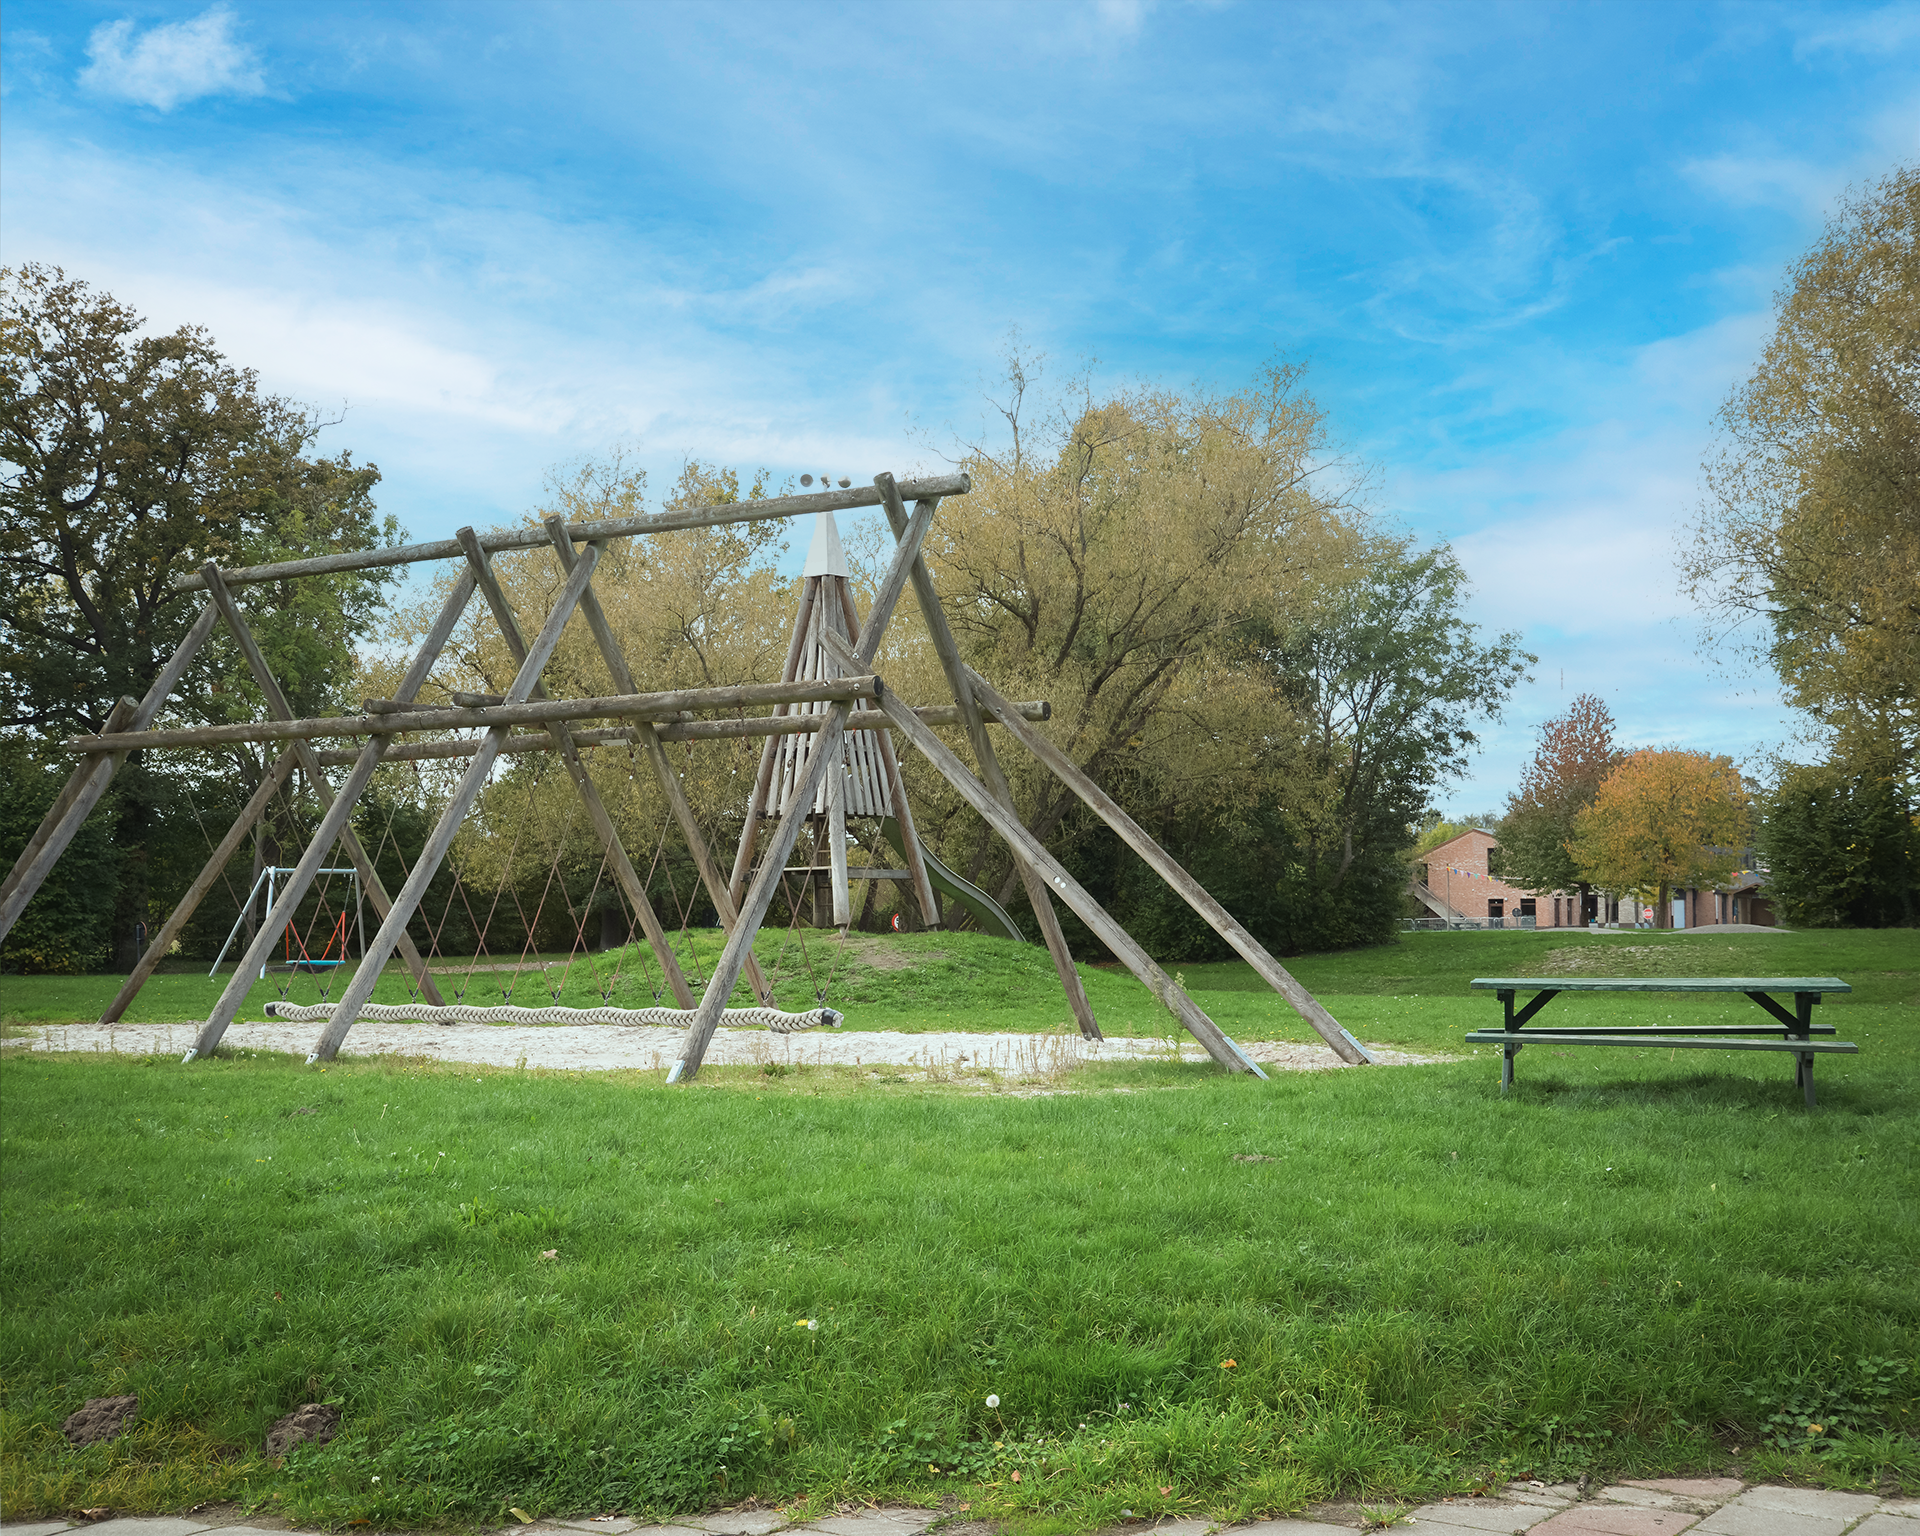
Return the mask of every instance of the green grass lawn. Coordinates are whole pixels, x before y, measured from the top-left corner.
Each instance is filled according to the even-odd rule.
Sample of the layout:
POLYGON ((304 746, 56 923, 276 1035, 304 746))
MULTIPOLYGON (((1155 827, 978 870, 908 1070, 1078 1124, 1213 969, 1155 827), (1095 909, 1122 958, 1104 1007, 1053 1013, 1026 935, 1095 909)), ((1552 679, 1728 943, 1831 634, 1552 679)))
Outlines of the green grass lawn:
MULTIPOLYGON (((664 1513, 756 1496, 811 1508, 848 1496, 944 1499, 1033 1531, 1082 1530, 1133 1514, 1252 1515, 1339 1494, 1384 1504, 1525 1472, 1714 1472, 1920 1488, 1913 1384, 1920 1373, 1919 939, 1914 935, 1438 934, 1292 966, 1359 1037, 1460 1058, 1424 1067, 1228 1078, 1208 1063, 1096 1066, 1039 1097, 870 1080, 848 1071, 723 1069, 671 1090, 653 1073, 575 1075, 345 1059, 324 1070, 279 1057, 81 1059, 8 1050, 0 1085, 0 1504, 7 1517, 87 1505, 158 1511, 226 1497, 320 1523, 461 1524, 567 1511, 664 1513), (1559 970, 1585 957, 1590 974, 1837 974, 1857 989, 1823 1011, 1862 1054, 1820 1062, 1821 1109, 1802 1110, 1783 1058, 1700 1052, 1528 1051, 1513 1095, 1459 1037, 1499 1017, 1468 977, 1559 970), (341 1438, 270 1468, 259 1456, 266 1425, 306 1400, 342 1406, 341 1438), (138 1392, 140 1426, 114 1445, 68 1450, 57 1426, 86 1397, 138 1392)), ((933 934, 844 956, 833 997, 855 1028, 1054 1028, 1065 1017, 1044 953, 977 938, 933 934)), ((1243 1039, 1309 1036, 1240 966, 1183 966, 1200 1002, 1243 1039)), ((0 978, 0 1018, 14 1023, 91 1018, 119 980, 0 978)), ((1612 997, 1553 1004, 1595 1018, 1744 1018, 1745 1000, 1612 997)), ((1166 1018, 1127 977, 1090 968, 1089 990, 1110 1031, 1166 1034, 1166 1018)), ((157 977, 133 1017, 200 1017, 219 984, 185 974, 157 977)))

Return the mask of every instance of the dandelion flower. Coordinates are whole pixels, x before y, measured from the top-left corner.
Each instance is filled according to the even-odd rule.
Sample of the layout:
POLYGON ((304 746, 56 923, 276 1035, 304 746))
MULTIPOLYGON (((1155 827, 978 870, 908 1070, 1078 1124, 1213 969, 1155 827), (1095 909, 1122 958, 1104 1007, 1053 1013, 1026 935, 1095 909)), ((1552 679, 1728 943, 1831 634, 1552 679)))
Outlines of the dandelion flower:
POLYGON ((985 1399, 985 1405, 990 1409, 997 1409, 1000 1405, 1000 1397, 996 1394, 989 1394, 985 1399))
POLYGON ((818 1319, 809 1319, 806 1323, 806 1327, 811 1331, 816 1331, 820 1325, 818 1319))
POLYGON ((1220 1368, 1229 1370, 1237 1367, 1237 1360, 1230 1358, 1221 1362, 1220 1368))

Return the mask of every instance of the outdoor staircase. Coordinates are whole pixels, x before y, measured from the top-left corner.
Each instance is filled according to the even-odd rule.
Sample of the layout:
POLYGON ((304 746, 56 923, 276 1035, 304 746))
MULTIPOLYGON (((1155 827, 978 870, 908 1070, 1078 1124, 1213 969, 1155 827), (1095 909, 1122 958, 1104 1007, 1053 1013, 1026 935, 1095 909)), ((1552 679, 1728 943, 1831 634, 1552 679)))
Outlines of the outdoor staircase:
POLYGON ((1416 879, 1410 881, 1409 888, 1411 895, 1425 906, 1436 916, 1451 922, 1466 921, 1465 914, 1459 912, 1422 882, 1416 879))

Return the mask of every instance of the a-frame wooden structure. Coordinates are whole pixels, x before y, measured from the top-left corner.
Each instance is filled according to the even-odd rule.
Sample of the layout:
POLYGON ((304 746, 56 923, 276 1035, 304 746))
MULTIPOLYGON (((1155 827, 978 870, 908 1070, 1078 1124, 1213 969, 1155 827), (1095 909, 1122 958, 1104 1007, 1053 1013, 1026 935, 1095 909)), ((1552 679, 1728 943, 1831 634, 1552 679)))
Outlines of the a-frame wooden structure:
POLYGON ((1271 956, 1097 786, 961 659, 919 550, 942 498, 971 490, 964 474, 899 485, 885 473, 863 488, 572 525, 551 517, 540 527, 386 550, 347 553, 224 572, 210 565, 175 586, 208 593, 204 609, 143 700, 122 700, 102 734, 63 742, 81 761, 0 890, 0 940, 91 811, 127 752, 242 742, 283 746, 268 778, 149 949, 106 1016, 121 1015, 266 805, 273 788, 297 767, 323 804, 323 817, 186 1059, 210 1054, 243 1003, 253 977, 336 844, 347 853, 383 922, 317 1038, 311 1061, 335 1056, 390 956, 402 955, 430 1003, 440 999, 406 928, 500 754, 538 749, 559 754, 688 1022, 670 1082, 693 1077, 741 976, 765 999, 750 949, 808 818, 845 812, 848 777, 859 763, 905 809, 885 727, 899 731, 1008 844, 1083 1032, 1099 1032, 1060 933, 1053 901, 1063 900, 1227 1070, 1264 1074, 1021 824, 988 732, 990 722, 1015 737, 1151 864, 1349 1062, 1367 1054, 1271 956), (779 683, 640 693, 591 585, 602 549, 610 539, 877 505, 885 511, 897 545, 863 624, 840 586, 823 599, 829 570, 810 574, 794 645, 810 658, 779 683), (432 560, 460 560, 462 569, 392 700, 367 700, 361 715, 295 719, 231 593, 235 585, 432 560), (701 996, 693 996, 579 752, 607 742, 634 743, 650 759, 728 937, 701 996), (752 817, 731 881, 721 875, 663 754, 665 740, 766 736, 756 798, 779 815, 764 837, 752 817), (351 828, 350 817, 383 760, 466 758, 466 768, 401 890, 389 897, 351 828), (217 622, 226 622, 266 700, 271 719, 212 727, 155 728, 153 722, 217 622), (417 695, 476 593, 485 601, 520 667, 502 696, 455 696, 451 706, 422 706, 417 695), (893 614, 910 583, 954 698, 954 708, 917 709, 900 701, 872 669, 893 614), (494 552, 550 546, 567 576, 536 637, 525 638, 491 568, 494 552), (598 698, 548 698, 541 675, 576 611, 588 624, 617 691, 598 698), (790 755, 779 801, 768 798, 783 739, 805 736, 808 750, 790 755), (978 775, 932 729, 942 722, 963 726, 978 775), (688 713, 767 708, 776 712, 736 719, 686 720, 688 713), (318 752, 316 740, 360 739, 357 750, 318 752), (349 768, 336 790, 322 772, 329 765, 349 768), (849 735, 878 734, 872 748, 848 747, 849 735))

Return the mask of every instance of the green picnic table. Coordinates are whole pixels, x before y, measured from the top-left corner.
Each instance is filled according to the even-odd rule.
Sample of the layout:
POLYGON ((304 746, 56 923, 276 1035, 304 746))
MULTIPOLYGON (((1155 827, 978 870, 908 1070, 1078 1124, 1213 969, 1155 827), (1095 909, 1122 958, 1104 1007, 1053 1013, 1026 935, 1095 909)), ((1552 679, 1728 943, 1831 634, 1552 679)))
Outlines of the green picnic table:
POLYGON ((1812 1024, 1812 1011, 1825 995, 1850 993, 1850 985, 1834 977, 1659 978, 1539 977, 1472 979, 1471 989, 1496 991, 1504 1007, 1504 1028, 1468 1032, 1466 1041, 1503 1046, 1502 1093, 1514 1082, 1514 1059, 1526 1044, 1595 1045, 1654 1045, 1662 1048, 1785 1051, 1796 1057, 1796 1085, 1802 1088, 1807 1106, 1814 1107, 1813 1065, 1816 1054, 1857 1054, 1856 1044, 1819 1038, 1836 1034, 1834 1027, 1812 1024), (1550 1000, 1564 992, 1742 993, 1774 1019, 1777 1025, 1633 1026, 1573 1026, 1545 1029, 1524 1028, 1550 1000), (1516 1011, 1515 997, 1525 990, 1536 995, 1516 1011), (1792 994, 1791 1013, 1773 994, 1792 994))

